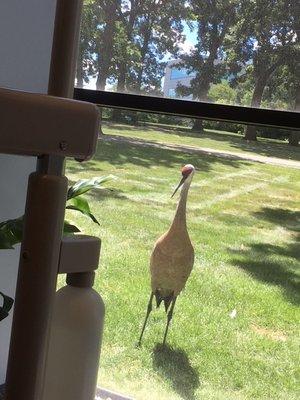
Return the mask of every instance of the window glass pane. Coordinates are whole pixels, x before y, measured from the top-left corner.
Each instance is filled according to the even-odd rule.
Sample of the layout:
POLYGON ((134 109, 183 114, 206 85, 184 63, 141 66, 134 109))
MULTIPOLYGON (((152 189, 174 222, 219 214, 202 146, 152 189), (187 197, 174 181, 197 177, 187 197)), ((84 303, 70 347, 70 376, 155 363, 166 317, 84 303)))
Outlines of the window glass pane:
POLYGON ((266 399, 266 393, 273 393, 269 399, 294 399, 298 386, 292 372, 298 367, 299 359, 295 346, 299 331, 294 309, 299 300, 299 291, 295 290, 298 278, 296 272, 299 244, 297 237, 299 210, 299 191, 296 184, 300 179, 300 169, 291 168, 299 157, 299 150, 287 144, 288 132, 259 128, 260 143, 249 143, 242 139, 243 126, 215 121, 203 122, 203 131, 193 131, 193 121, 172 116, 102 109, 103 130, 95 158, 85 163, 67 162, 67 174, 72 181, 97 176, 115 176, 87 195, 91 211, 99 221, 100 227, 87 218, 69 209, 67 218, 84 232, 100 235, 103 245, 100 270, 95 279, 95 287, 104 297, 107 310, 100 363, 99 378, 100 386, 122 394, 127 394, 126 398, 147 400, 266 399), (165 345, 161 347, 167 318, 162 302, 158 310, 154 304, 147 324, 141 348, 136 347, 144 320, 151 291, 149 264, 154 243, 171 226, 180 194, 170 197, 182 177, 181 169, 184 164, 193 164, 196 169, 188 195, 187 208, 187 228, 195 250, 194 267, 183 292, 179 295, 165 345), (281 319, 282 309, 289 310, 281 319), (271 329, 267 324, 271 315, 272 321, 271 329), (241 388, 246 395, 236 395, 241 388))
POLYGON ((201 101, 277 109, 300 110, 300 31, 299 27, 300 13, 300 6, 297 0, 262 1, 244 0, 209 1, 187 0, 85 0, 83 13, 80 46, 77 68, 76 85, 80 87, 137 94, 171 97, 201 101))
POLYGON ((191 72, 190 72, 185 68, 177 68, 172 66, 172 64, 170 65, 167 64, 166 68, 165 79, 168 72, 168 67, 170 70, 170 79, 183 79, 188 78, 195 77, 195 73, 191 72))
POLYGON ((186 69, 185 68, 181 69, 177 68, 171 68, 170 80, 171 79, 177 79, 186 78, 188 77, 188 73, 186 69))

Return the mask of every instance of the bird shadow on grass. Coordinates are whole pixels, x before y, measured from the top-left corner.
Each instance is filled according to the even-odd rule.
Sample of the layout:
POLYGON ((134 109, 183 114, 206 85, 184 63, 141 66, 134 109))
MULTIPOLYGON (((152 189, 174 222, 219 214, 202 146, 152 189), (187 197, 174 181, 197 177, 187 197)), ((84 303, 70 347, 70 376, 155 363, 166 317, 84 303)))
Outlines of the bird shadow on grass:
POLYGON ((188 356, 182 349, 175 349, 167 345, 157 344, 154 348, 152 353, 153 365, 154 370, 165 379, 170 382, 175 392, 185 400, 195 400, 195 390, 199 387, 200 383, 199 375, 196 369, 191 366, 188 356))

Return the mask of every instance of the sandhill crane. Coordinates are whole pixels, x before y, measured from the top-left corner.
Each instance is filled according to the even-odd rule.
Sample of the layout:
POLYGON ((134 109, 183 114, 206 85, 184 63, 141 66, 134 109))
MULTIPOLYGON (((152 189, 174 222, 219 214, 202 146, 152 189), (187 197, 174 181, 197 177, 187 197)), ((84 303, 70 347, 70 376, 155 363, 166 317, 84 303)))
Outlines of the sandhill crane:
POLYGON ((186 219, 186 205, 188 193, 195 170, 194 165, 188 164, 182 168, 182 179, 172 195, 172 198, 182 185, 180 198, 177 207, 174 219, 168 231, 161 236, 155 243, 151 256, 150 262, 151 284, 151 292, 150 299, 148 304, 146 316, 138 343, 140 345, 150 312, 152 311, 152 304, 153 298, 155 295, 157 307, 164 301, 165 310, 167 314, 167 323, 164 335, 163 344, 165 344, 170 322, 172 318, 175 304, 177 297, 184 287, 193 267, 194 261, 194 250, 187 230, 186 219))

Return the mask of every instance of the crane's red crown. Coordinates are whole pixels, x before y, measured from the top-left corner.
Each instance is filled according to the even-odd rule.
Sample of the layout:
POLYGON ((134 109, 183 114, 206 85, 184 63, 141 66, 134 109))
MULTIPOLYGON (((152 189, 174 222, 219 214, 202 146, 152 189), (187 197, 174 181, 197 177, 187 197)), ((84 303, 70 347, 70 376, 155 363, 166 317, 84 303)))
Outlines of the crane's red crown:
POLYGON ((193 165, 189 164, 188 164, 184 166, 181 171, 182 172, 182 176, 186 178, 187 177, 191 174, 190 173, 194 171, 195 169, 193 165))

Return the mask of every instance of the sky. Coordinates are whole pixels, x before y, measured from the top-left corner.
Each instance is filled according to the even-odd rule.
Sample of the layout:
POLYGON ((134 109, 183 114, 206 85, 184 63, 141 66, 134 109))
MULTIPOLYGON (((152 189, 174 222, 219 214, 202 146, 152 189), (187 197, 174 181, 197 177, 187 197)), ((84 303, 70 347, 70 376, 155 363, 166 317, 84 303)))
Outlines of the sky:
POLYGON ((185 41, 184 42, 181 46, 182 49, 184 53, 188 53, 193 49, 196 44, 197 40, 197 32, 195 24, 193 30, 190 30, 190 29, 186 22, 184 22, 183 25, 184 25, 184 29, 183 32, 186 37, 185 41))
MULTIPOLYGON (((183 34, 185 35, 185 39, 183 43, 180 45, 180 49, 182 54, 186 54, 190 52, 194 47, 196 43, 197 39, 197 33, 196 29, 191 30, 186 22, 183 22, 184 29, 183 30, 183 34)), ((84 84, 84 88, 88 89, 92 89, 95 90, 96 88, 96 78, 91 78, 89 83, 88 84, 84 84)), ((165 62, 172 60, 173 58, 170 54, 166 54, 162 61, 165 62)), ((109 90, 111 89, 110 85, 108 84, 106 89, 109 90)))

